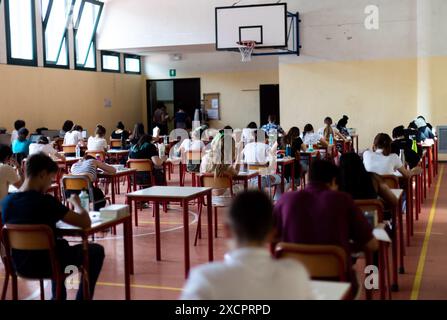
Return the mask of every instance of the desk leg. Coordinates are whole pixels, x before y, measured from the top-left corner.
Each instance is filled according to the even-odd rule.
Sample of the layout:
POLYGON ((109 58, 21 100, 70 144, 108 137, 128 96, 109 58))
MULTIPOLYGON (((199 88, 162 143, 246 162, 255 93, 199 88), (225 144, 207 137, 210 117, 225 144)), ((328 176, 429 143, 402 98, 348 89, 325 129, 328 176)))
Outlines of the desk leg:
POLYGON ((155 223, 156 243, 156 260, 159 261, 161 260, 161 253, 160 234, 160 220, 159 203, 158 201, 154 201, 153 206, 154 206, 153 210, 154 210, 155 219, 155 223))
POLYGON ((82 238, 83 256, 83 275, 82 279, 83 283, 83 296, 84 300, 91 300, 90 294, 89 281, 89 261, 88 240, 88 236, 83 234, 82 238))
POLYGON ((207 195, 207 203, 209 204, 207 207, 207 215, 208 221, 207 219, 208 227, 208 250, 209 260, 210 262, 214 260, 213 253, 213 222, 212 207, 210 204, 212 203, 212 199, 211 190, 207 195))
POLYGON ((130 277, 131 271, 132 271, 133 274, 133 270, 131 270, 131 266, 133 264, 131 254, 131 246, 130 242, 132 238, 132 234, 128 230, 132 228, 132 224, 129 217, 129 219, 123 224, 123 236, 124 240, 123 244, 124 248, 124 271, 125 293, 125 298, 126 300, 130 300, 130 277))
POLYGON ((258 175, 258 190, 261 191, 262 191, 262 176, 260 175, 258 175))
POLYGON ((293 162, 291 166, 292 166, 291 171, 291 177, 292 191, 295 191, 295 162, 293 162))
MULTIPOLYGON (((285 191, 285 177, 284 172, 285 167, 286 166, 283 165, 279 166, 281 169, 281 186, 280 184, 281 192, 284 193, 285 191)), ((270 178, 269 176, 268 178, 270 178)))
POLYGON ((404 240, 403 227, 403 219, 402 214, 403 216, 402 207, 402 201, 401 201, 397 210, 398 219, 399 237, 399 259, 400 257, 399 264, 399 271, 400 275, 405 273, 404 264, 405 244, 404 240))
POLYGON ((115 191, 116 193, 115 188, 116 178, 114 175, 111 179, 111 198, 112 204, 115 204, 115 191))
POLYGON ((246 178, 244 178, 244 191, 248 191, 248 179, 246 178))
POLYGON ((407 179, 407 184, 406 188, 407 192, 406 216, 406 234, 407 246, 410 246, 410 240, 411 230, 412 220, 413 214, 412 216, 413 206, 413 201, 412 182, 412 178, 408 178, 410 179, 407 179))
MULTIPOLYGON (((190 267, 190 261, 189 240, 189 202, 186 200, 182 200, 183 208, 183 216, 184 238, 184 257, 185 279, 188 278, 189 271, 190 267)), ((208 208, 211 208, 210 202, 208 202, 208 208)), ((209 230, 209 225, 208 228, 209 230)), ((212 234, 211 237, 212 239, 212 234)))
POLYGON ((423 159, 423 199, 424 201, 427 197, 427 177, 426 160, 426 156, 424 156, 423 159))

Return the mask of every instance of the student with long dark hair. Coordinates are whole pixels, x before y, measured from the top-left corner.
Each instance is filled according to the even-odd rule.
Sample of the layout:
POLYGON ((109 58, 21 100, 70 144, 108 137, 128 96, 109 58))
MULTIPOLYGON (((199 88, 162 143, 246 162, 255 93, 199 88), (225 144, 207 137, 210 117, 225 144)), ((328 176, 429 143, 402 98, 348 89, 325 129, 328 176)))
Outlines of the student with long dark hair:
POLYGON ((145 135, 145 129, 143 123, 136 123, 132 132, 132 133, 129 138, 131 146, 137 144, 142 136, 145 135))
POLYGON ((60 131, 59 137, 64 138, 66 133, 70 131, 73 127, 74 126, 74 122, 70 120, 66 120, 63 125, 61 130, 60 131))

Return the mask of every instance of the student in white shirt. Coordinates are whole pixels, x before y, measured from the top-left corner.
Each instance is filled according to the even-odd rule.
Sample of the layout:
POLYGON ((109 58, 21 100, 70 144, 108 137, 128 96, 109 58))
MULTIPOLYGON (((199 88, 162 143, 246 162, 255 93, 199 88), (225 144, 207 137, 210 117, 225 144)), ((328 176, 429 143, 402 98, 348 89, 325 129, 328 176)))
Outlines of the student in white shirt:
POLYGON ((184 300, 292 300, 315 299, 311 289, 309 276, 303 265, 296 261, 287 259, 275 260, 267 249, 267 245, 273 237, 274 231, 273 225, 272 204, 270 200, 264 193, 257 191, 250 191, 238 195, 234 200, 230 208, 226 224, 226 229, 230 239, 230 251, 224 256, 224 261, 206 264, 192 269, 180 298, 184 300))
POLYGON ((310 145, 315 146, 313 145, 318 145, 323 147, 327 147, 328 145, 327 141, 323 138, 323 136, 317 133, 314 133, 314 129, 312 125, 307 123, 305 127, 304 127, 302 139, 304 144, 306 144, 308 148, 310 145))
POLYGON ((247 126, 246 128, 242 129, 242 140, 245 144, 250 143, 254 141, 254 133, 256 132, 257 128, 257 124, 254 122, 250 122, 247 126))
POLYGON ((64 140, 64 145, 79 145, 83 146, 84 144, 82 134, 83 128, 79 125, 74 125, 72 129, 69 131, 65 133, 64 140))
MULTIPOLYGON (((205 144, 201 139, 201 135, 203 131, 198 128, 191 133, 191 139, 184 139, 179 148, 181 155, 182 159, 185 159, 185 161, 188 159, 187 154, 191 152, 200 154, 200 159, 202 155, 205 148, 205 144)), ((199 158, 197 158, 187 160, 187 172, 200 172, 200 162, 199 158)))
POLYGON ((29 149, 29 156, 39 153, 43 153, 52 158, 53 159, 59 159, 64 161, 65 157, 57 152, 50 143, 49 144, 48 138, 41 136, 37 142, 37 143, 30 144, 29 149))
POLYGON ((19 165, 14 159, 12 149, 8 146, 4 145, 0 145, 0 211, 1 209, 1 203, 2 201, 8 193, 9 187, 11 185, 15 186, 16 188, 20 188, 23 182, 23 175, 19 165))
POLYGON ((14 141, 18 139, 18 132, 20 129, 25 127, 26 125, 25 121, 21 120, 16 120, 14 123, 14 129, 11 134, 11 146, 14 142, 14 141))
POLYGON ((94 136, 89 137, 87 145, 87 149, 90 151, 106 151, 108 147, 107 141, 106 141, 105 137, 106 133, 106 129, 101 125, 97 125, 95 131, 95 136, 93 137, 94 136))
POLYGON ((422 169, 420 167, 416 167, 411 170, 407 170, 398 155, 392 152, 391 144, 392 140, 388 134, 380 133, 374 138, 373 150, 368 150, 364 152, 363 157, 364 164, 367 171, 375 173, 379 175, 401 175, 407 178, 411 177, 411 176, 420 174, 422 169))

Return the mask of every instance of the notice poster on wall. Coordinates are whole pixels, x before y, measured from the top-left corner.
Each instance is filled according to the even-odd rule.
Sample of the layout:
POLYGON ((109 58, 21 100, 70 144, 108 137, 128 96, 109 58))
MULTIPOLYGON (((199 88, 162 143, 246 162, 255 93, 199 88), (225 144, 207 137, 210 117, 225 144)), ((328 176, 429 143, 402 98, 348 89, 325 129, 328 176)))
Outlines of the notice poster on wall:
POLYGON ((204 94, 204 104, 207 115, 209 120, 220 120, 220 94, 218 93, 207 93, 209 94, 204 94))

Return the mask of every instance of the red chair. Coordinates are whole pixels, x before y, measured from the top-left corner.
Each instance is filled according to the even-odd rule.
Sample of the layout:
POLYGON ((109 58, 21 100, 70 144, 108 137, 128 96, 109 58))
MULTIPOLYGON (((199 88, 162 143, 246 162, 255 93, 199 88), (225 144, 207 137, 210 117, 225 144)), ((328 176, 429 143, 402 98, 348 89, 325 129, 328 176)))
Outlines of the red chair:
POLYGON ((10 276, 12 280, 12 296, 13 300, 18 300, 18 290, 17 277, 33 280, 39 280, 40 286, 40 294, 41 300, 45 300, 43 280, 48 278, 56 282, 56 299, 59 300, 62 298, 62 293, 63 283, 65 276, 61 271, 60 264, 56 254, 55 242, 52 229, 46 225, 18 225, 6 224, 1 231, 2 259, 5 265, 6 272, 1 299, 5 300, 10 276), (29 278, 15 271, 11 254, 12 250, 44 250, 48 252, 51 268, 51 276, 45 275, 41 278, 29 278))

